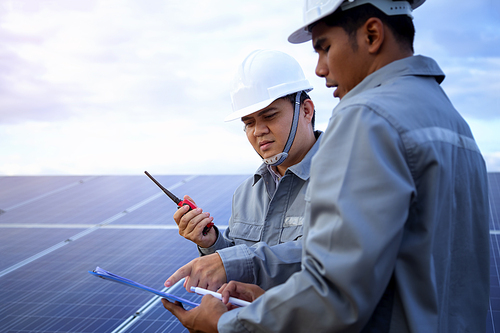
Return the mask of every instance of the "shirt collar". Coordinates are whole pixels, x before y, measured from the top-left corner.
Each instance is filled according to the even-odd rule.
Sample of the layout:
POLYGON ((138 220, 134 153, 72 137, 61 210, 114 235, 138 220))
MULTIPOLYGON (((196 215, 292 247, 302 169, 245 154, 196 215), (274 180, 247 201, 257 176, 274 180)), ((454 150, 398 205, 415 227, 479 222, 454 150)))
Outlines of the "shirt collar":
MULTIPOLYGON (((311 161, 313 156, 317 152, 323 132, 319 131, 315 131, 316 140, 315 144, 311 148, 306 155, 302 160, 302 161, 288 168, 286 172, 291 172, 304 181, 309 179, 311 161)), ((257 170, 254 175, 254 179, 253 186, 266 174, 272 175, 268 169, 268 164, 263 163, 257 170)))
POLYGON ((396 77, 407 76, 423 76, 434 77, 439 84, 444 80, 445 76, 444 72, 440 68, 438 64, 432 59, 421 55, 417 55, 401 59, 390 63, 374 72, 369 75, 355 87, 344 96, 343 100, 347 98, 358 94, 365 90, 379 86, 396 77))
POLYGON ((276 185, 277 186, 282 176, 276 171, 273 169, 274 167, 270 165, 266 165, 268 170, 272 177, 276 185))

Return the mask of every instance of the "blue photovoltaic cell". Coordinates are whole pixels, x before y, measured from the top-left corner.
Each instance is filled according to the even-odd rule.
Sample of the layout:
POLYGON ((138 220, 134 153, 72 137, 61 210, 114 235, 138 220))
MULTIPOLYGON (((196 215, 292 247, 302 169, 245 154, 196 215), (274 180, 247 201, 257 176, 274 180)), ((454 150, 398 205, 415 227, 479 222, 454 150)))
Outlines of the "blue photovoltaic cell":
POLYGON ((490 230, 496 230, 500 231, 500 173, 488 173, 489 187, 490 212, 490 230))
MULTIPOLYGON (((54 184, 49 183, 50 177, 43 177, 42 182, 33 177, 0 177, 0 184, 9 185, 1 188, 0 203, 13 208, 0 215, 1 244, 0 267, 0 332, 111 332, 128 320, 139 309, 150 301, 154 295, 111 282, 95 278, 86 272, 97 266, 157 289, 162 289, 164 280, 180 267, 198 255, 195 245, 180 236, 172 216, 176 209, 175 204, 145 176, 108 176, 98 177, 79 183, 80 177, 54 177, 54 184), (7 200, 6 190, 16 194, 15 198, 7 200), (34 188, 32 195, 22 195, 24 190, 34 188), (27 260, 26 264, 16 268, 16 264, 27 260), (46 192, 35 186, 45 186, 46 192), (56 244, 64 244, 50 251, 56 244), (108 225, 95 227, 103 223, 108 225)), ((205 205, 204 210, 218 212, 226 225, 230 214, 232 192, 248 176, 200 176, 193 178, 186 176, 154 176, 166 187, 175 187, 183 194, 183 187, 191 195, 205 205)), ((158 319, 169 326, 168 331, 180 332, 186 331, 172 315, 163 309, 158 319)))
MULTIPOLYGON (((68 188, 64 191, 47 196, 23 206, 10 210, 6 213, 0 215, 0 223, 26 223, 49 224, 98 224, 117 213, 121 212, 133 205, 158 193, 156 188, 149 186, 151 181, 145 176, 115 176, 111 177, 99 177, 75 187, 68 188)), ((166 184, 174 184, 186 177, 172 176, 164 179, 166 184)))
POLYGON ((5 210, 13 206, 41 196, 47 195, 49 193, 57 192, 62 189, 78 185, 96 178, 91 176, 63 176, 59 177, 55 176, 14 176, 10 177, 0 177, 0 209, 5 210))
MULTIPOLYGON (((234 191, 238 185, 242 183, 248 177, 247 175, 221 176, 198 176, 192 180, 175 188, 171 192, 182 200, 185 195, 189 195, 195 202, 197 206, 210 213, 215 218, 214 223, 222 225, 227 225, 231 213, 230 208, 234 191)), ((175 225, 172 217, 177 208, 174 202, 166 195, 164 195, 147 205, 148 211, 140 215, 133 215, 127 216, 116 222, 122 224, 132 224, 145 223, 143 219, 147 218, 147 224, 163 224, 167 223, 175 225)), ((164 193, 151 181, 144 177, 150 184, 145 184, 159 193, 164 193)), ((161 178, 154 176, 158 181, 169 190, 168 183, 164 182, 161 178)))
POLYGON ((203 176, 196 180, 197 183, 201 181, 204 186, 194 189, 195 184, 194 182, 186 183, 183 187, 179 189, 181 195, 187 194, 194 200, 199 207, 203 208, 208 206, 210 209, 206 209, 214 218, 214 222, 223 225, 227 225, 231 212, 226 209, 224 205, 217 205, 216 202, 224 203, 228 201, 232 202, 232 196, 236 187, 249 177, 247 175, 243 176, 235 176, 231 177, 223 176, 203 176))
MULTIPOLYGON (((89 236, 73 242, 63 249, 51 253, 18 270, 1 278, 0 299, 5 300, 0 311, 0 331, 33 331, 35 327, 41 331, 54 332, 70 324, 66 331, 79 332, 110 332, 154 295, 145 292, 93 277, 87 271, 98 266, 156 289, 162 289, 164 281, 180 266, 197 256, 197 252, 194 246, 171 230, 145 230, 127 229, 123 230, 101 229, 89 236)), ((171 316, 166 312, 164 318, 171 316)))
MULTIPOLYGON (((195 245, 180 236, 172 217, 176 207, 146 175, 130 176, 108 176, 0 177, 0 209, 4 211, 0 216, 0 332, 149 332, 187 332, 152 294, 91 276, 87 271, 99 266, 109 271, 161 290, 165 279, 180 267, 198 255, 195 245)), ((249 176, 153 176, 181 199, 186 193, 195 200, 198 206, 211 213, 217 225, 226 226, 231 213, 231 200, 234 189, 249 176)), ((500 322, 499 241, 500 173, 490 173, 490 259, 490 309, 487 320, 487 332, 496 332, 500 322)), ((199 300, 200 296, 188 293, 179 284, 167 291, 182 297, 199 300)))
POLYGON ((491 235, 490 238, 490 310, 488 314, 487 325, 487 332, 497 332, 500 328, 500 299, 499 268, 500 261, 499 242, 499 235, 491 235))
POLYGON ((64 229, 42 228, 4 228, 0 230, 0 271, 1 271, 34 255, 49 248, 58 243, 65 240, 83 230, 84 229, 64 229))
POLYGON ((500 173, 488 173, 489 187, 490 211, 490 309, 487 320, 487 333, 500 332, 500 271, 500 234, 496 233, 500 231, 499 225, 500 227, 500 173))

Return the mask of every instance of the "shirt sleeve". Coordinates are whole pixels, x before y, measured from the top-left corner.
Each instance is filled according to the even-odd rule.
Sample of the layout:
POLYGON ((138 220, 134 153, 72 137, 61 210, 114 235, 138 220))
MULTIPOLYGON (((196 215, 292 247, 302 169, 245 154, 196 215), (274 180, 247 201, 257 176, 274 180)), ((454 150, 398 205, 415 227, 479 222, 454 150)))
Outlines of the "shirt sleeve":
POLYGON ((365 326, 393 276, 396 259, 414 190, 414 185, 398 132, 381 116, 363 106, 352 106, 338 110, 332 117, 317 154, 313 159, 310 182, 306 195, 305 230, 301 271, 294 274, 283 284, 267 291, 250 306, 226 313, 219 320, 219 332, 242 332, 264 330, 284 332, 307 332, 326 331, 330 332, 359 331, 365 326))
POLYGON ((217 252, 221 258, 226 272, 227 281, 235 280, 242 282, 256 284, 265 290, 285 282, 292 274, 300 270, 301 266, 302 246, 302 239, 271 246, 263 242, 260 242, 251 247, 244 245, 239 245, 219 250, 217 252))
POLYGON ((229 227, 225 229, 224 233, 222 236, 219 229, 214 225, 214 227, 216 231, 217 238, 215 243, 211 246, 207 248, 203 248, 199 246, 197 246, 200 257, 201 256, 212 254, 216 252, 218 250, 229 247, 234 246, 234 241, 233 241, 228 237, 229 233, 229 227))

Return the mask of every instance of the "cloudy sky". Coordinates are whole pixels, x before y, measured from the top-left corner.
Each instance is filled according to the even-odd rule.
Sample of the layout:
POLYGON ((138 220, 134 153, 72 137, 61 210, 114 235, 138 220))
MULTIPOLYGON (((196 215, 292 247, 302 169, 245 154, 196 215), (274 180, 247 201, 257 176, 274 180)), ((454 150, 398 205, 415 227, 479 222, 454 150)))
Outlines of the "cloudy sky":
MULTIPOLYGON (((293 45, 285 40, 302 22, 302 0, 275 1, 253 0, 168 1, 157 0, 0 0, 0 175, 141 174, 145 169, 155 174, 251 174, 261 162, 246 140, 240 121, 225 123, 222 119, 231 112, 229 95, 230 83, 238 65, 254 49, 278 49, 297 58, 315 89, 311 95, 316 104, 318 129, 324 129, 337 101, 314 73, 316 56, 309 43, 293 45)), ((415 47, 416 53, 434 57, 447 75, 443 87, 456 107, 470 125, 490 171, 500 171, 500 2, 496 0, 457 1, 453 0, 429 0, 414 12, 417 33, 415 47)))

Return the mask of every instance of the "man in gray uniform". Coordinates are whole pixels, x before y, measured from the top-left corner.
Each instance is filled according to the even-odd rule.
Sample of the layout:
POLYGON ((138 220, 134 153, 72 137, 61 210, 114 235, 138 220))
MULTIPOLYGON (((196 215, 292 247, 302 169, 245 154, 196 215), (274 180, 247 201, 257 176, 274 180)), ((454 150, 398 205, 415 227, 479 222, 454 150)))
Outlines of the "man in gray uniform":
POLYGON ((340 98, 311 166, 311 179, 306 195, 302 268, 284 283, 263 293, 248 292, 247 285, 231 282, 221 291, 226 301, 229 295, 242 297, 254 302, 249 306, 228 311, 224 303, 205 295, 199 307, 188 312, 164 299, 164 305, 191 329, 210 332, 458 332, 484 332, 489 298, 489 243, 487 175, 483 159, 467 124, 454 108, 439 85, 445 76, 433 59, 413 55, 414 29, 410 14, 423 0, 393 2, 389 0, 307 0, 305 8, 305 25, 289 37, 289 42, 300 43, 311 39, 318 56, 317 75, 325 78, 327 86, 335 88, 334 96, 340 98))
POLYGON ((178 270, 166 282, 167 287, 187 276, 185 287, 197 286, 216 291, 226 281, 235 280, 257 284, 265 289, 283 283, 293 273, 300 270, 302 248, 303 220, 305 205, 304 197, 308 183, 311 159, 319 147, 320 131, 314 132, 314 106, 307 93, 312 88, 296 60, 283 52, 268 50, 253 51, 243 62, 236 76, 231 96, 233 113, 227 117, 225 121, 242 119, 247 138, 264 162, 253 176, 240 185, 233 196, 232 211, 229 226, 222 235, 215 226, 208 234, 203 235, 203 228, 214 219, 200 209, 187 212, 187 208, 180 208, 174 215, 180 234, 197 244, 201 256, 178 270))

